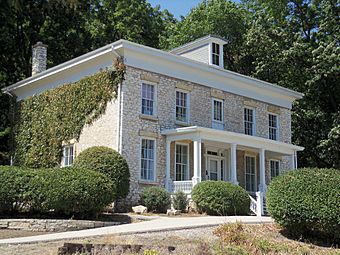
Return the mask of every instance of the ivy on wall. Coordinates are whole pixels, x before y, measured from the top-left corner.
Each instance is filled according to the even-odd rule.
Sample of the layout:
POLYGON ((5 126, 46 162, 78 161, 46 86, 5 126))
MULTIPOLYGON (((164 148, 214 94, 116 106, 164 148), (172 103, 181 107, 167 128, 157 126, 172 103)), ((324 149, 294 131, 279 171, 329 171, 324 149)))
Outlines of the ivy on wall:
POLYGON ((107 69, 91 76, 82 79, 74 83, 65 84, 57 88, 51 89, 17 103, 16 120, 14 130, 15 158, 15 164, 18 165, 36 168, 43 167, 54 167, 60 164, 62 153, 62 142, 74 139, 78 140, 84 125, 92 123, 102 115, 106 109, 107 103, 117 97, 118 85, 124 79, 125 67, 121 59, 117 59, 114 63, 114 70, 107 69))

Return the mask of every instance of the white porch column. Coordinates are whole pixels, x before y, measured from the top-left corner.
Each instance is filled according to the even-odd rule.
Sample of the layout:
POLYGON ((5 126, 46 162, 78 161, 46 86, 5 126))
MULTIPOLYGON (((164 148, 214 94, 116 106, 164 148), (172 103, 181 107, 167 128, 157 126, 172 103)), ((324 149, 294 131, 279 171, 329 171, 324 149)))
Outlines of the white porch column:
POLYGON ((200 182, 201 182, 201 139, 197 139, 193 141, 194 145, 193 143, 194 150, 193 148, 194 154, 194 158, 193 162, 194 170, 194 175, 192 178, 193 186, 194 186, 200 182))
POLYGON ((233 143, 231 145, 230 157, 231 175, 231 182, 236 185, 238 185, 239 184, 237 180, 237 168, 236 163, 237 159, 236 156, 236 152, 237 144, 233 143))
POLYGON ((266 188, 265 175, 265 151, 262 147, 259 151, 259 157, 260 165, 259 163, 260 171, 260 178, 259 191, 264 192, 265 194, 267 187, 266 188))
POLYGON ((167 140, 166 143, 166 169, 165 184, 165 188, 170 192, 172 191, 171 182, 172 182, 170 174, 170 163, 171 159, 170 155, 171 149, 171 141, 167 140))

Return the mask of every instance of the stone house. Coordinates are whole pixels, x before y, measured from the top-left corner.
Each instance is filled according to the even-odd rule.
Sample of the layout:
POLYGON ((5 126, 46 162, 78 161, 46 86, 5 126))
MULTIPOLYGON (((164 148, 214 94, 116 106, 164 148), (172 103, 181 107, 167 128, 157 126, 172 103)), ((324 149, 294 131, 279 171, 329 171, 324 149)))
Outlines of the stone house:
POLYGON ((133 203, 138 201, 140 189, 152 185, 164 186, 170 191, 181 190, 189 194, 194 185, 204 180, 221 180, 241 185, 251 194, 260 191, 264 192, 271 179, 285 170, 297 168, 297 152, 304 149, 291 143, 291 109, 293 101, 302 98, 303 94, 282 87, 226 70, 223 63, 223 45, 227 43, 224 39, 209 35, 168 52, 141 45, 124 40, 120 40, 91 52, 54 67, 46 70, 46 46, 40 43, 33 47, 33 76, 5 88, 6 92, 14 94, 20 100, 66 83, 73 82, 92 74, 112 65, 112 60, 120 56, 124 59, 126 70, 125 80, 119 85, 118 98, 109 103, 105 113, 91 125, 85 126, 79 140, 64 146, 64 155, 61 166, 69 166, 80 152, 89 147, 96 146, 105 146, 115 149, 125 157, 129 165, 131 173, 130 192, 128 199, 133 203))

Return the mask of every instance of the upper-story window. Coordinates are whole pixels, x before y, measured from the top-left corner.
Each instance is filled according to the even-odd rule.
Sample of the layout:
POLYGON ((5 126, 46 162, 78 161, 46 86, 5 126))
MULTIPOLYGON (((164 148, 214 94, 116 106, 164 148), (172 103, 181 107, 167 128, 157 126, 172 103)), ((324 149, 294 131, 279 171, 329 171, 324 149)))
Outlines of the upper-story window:
POLYGON ((244 108, 244 130, 245 134, 250 135, 254 135, 255 133, 255 113, 254 109, 250 108, 244 108))
POLYGON ((144 83, 142 83, 142 114, 149 115, 155 115, 156 107, 155 103, 156 105, 155 85, 144 83))
POLYGON ((189 120, 189 94, 186 92, 180 90, 176 90, 176 120, 182 122, 188 122, 189 120))
POLYGON ((141 179, 143 180, 152 181, 154 180, 155 172, 155 140, 151 139, 142 138, 141 141, 141 179))
POLYGON ((212 43, 212 64, 219 66, 220 64, 220 45, 216 43, 212 43))
POLYGON ((223 100, 222 100, 214 98, 212 100, 212 128, 219 129, 224 129, 223 120, 223 100))
POLYGON ((269 139, 274 140, 278 140, 278 116, 274 114, 269 113, 268 115, 268 119, 269 135, 269 139))
POLYGON ((74 159, 74 145, 72 144, 68 145, 64 145, 62 149, 63 149, 62 166, 65 167, 72 166, 74 159))

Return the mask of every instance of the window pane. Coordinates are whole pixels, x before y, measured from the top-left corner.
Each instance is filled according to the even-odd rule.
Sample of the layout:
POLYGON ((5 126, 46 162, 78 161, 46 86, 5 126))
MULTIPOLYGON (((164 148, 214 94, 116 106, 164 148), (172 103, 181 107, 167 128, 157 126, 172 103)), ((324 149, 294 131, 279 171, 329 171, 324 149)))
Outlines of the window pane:
POLYGON ((175 168, 176 172, 175 175, 176 181, 180 181, 187 180, 188 178, 188 145, 186 145, 176 144, 176 157, 175 168))
POLYGON ((245 134, 249 135, 253 135, 254 121, 254 114, 253 109, 245 108, 244 109, 244 129, 245 134))
POLYGON ((155 164, 154 160, 155 154, 155 147, 154 149, 155 142, 154 140, 142 139, 141 144, 141 178, 147 180, 153 180, 154 178, 154 172, 155 164))
POLYGON ((188 97, 187 93, 179 91, 176 91, 176 120, 184 122, 187 122, 188 120, 188 113, 187 109, 188 101, 187 97, 188 97))
POLYGON ((246 174, 245 172, 246 186, 246 190, 251 192, 255 192, 256 190, 255 169, 255 158, 253 157, 246 156, 245 158, 245 162, 246 166, 245 168, 246 174))
POLYGON ((146 84, 143 83, 142 86, 142 114, 153 115, 154 113, 154 85, 146 84))

